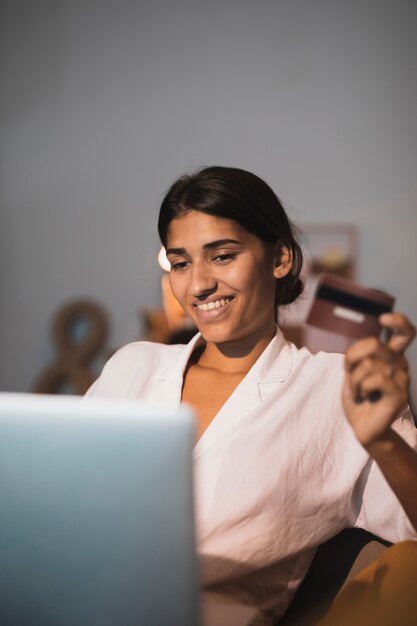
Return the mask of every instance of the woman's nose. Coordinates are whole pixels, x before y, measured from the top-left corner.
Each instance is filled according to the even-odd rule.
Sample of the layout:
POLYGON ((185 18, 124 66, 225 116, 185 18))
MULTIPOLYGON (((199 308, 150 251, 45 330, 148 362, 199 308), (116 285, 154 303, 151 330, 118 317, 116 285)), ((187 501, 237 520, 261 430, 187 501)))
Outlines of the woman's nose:
POLYGON ((217 287, 217 281, 215 277, 205 265, 195 264, 192 267, 190 289, 191 294, 195 297, 201 297, 209 295, 215 291, 217 287))

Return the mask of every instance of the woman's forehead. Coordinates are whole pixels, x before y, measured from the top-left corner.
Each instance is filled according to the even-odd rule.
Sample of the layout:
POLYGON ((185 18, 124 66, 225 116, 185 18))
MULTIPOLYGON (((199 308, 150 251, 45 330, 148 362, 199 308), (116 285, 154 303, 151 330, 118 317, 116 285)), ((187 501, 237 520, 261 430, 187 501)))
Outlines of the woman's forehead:
POLYGON ((174 242, 181 241, 191 241, 215 237, 215 239, 239 237, 239 238, 251 236, 249 232, 233 220, 225 218, 209 215, 198 211, 191 210, 177 217, 170 223, 167 233, 167 237, 169 248, 174 242))

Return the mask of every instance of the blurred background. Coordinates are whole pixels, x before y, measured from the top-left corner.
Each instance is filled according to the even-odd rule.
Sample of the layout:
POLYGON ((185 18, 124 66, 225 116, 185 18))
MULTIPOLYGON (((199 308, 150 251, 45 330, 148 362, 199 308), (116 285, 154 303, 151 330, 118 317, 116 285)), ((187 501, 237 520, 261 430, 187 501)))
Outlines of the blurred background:
MULTIPOLYGON (((417 322, 416 253, 417 215, 417 3, 413 0, 215 0, 155 0, 151 3, 129 0, 2 0, 0 11, 1 150, 0 155, 0 289, 0 390, 29 391, 50 365, 60 361, 60 349, 50 336, 52 320, 63 306, 76 300, 98 303, 110 324, 94 366, 97 372, 108 354, 123 344, 149 335, 149 311, 161 311, 161 269, 156 261, 159 248, 156 226, 159 204, 166 189, 178 175, 204 165, 219 164, 246 168, 266 179, 281 198, 293 220, 300 225, 346 225, 356 231, 355 278, 363 284, 391 292, 397 297, 397 307, 417 322)), ((408 351, 413 375, 413 399, 417 397, 417 345, 408 351)), ((75 328, 75 343, 83 344, 90 329, 75 328)))

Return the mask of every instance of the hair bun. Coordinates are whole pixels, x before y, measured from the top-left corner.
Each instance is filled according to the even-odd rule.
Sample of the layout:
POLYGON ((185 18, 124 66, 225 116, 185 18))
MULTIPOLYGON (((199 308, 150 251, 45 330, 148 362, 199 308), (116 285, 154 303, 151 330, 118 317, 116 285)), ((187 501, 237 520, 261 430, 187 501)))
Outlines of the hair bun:
POLYGON ((304 284, 297 274, 296 276, 290 274, 279 281, 276 292, 276 299, 275 304, 278 306, 287 305, 292 303, 300 296, 304 289, 304 284))

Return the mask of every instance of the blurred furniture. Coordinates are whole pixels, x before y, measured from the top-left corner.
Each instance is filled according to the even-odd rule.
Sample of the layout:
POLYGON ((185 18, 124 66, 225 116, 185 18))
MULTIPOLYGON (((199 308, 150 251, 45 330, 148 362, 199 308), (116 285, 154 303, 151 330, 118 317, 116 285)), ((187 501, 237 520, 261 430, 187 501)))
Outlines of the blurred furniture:
POLYGON ((277 622, 275 626, 303 626, 313 624, 323 616, 346 583, 377 558, 391 544, 362 529, 345 529, 319 547, 306 576, 296 593, 292 602, 284 617, 277 622))
MULTIPOLYGON (((156 309, 145 308, 139 312, 143 322, 145 340, 168 344, 181 343, 187 343, 196 334, 197 329, 190 318, 184 311, 173 294, 170 285, 169 276, 166 272, 161 278, 162 309, 156 309)), ((161 267, 166 268, 160 260, 161 267)))
POLYGON ((187 323, 174 329, 169 328, 164 310, 146 308, 140 311, 140 317, 142 318, 144 329, 144 340, 168 344, 173 344, 180 343, 184 344, 188 343, 197 332, 197 328, 193 324, 187 323))
MULTIPOLYGON (((309 569, 306 577, 298 589, 290 606, 285 615, 280 619, 276 621, 275 626, 313 626, 327 611, 339 592, 348 581, 380 556, 383 551, 390 545, 368 532, 358 529, 345 529, 319 547, 309 569)), ((257 611, 255 607, 247 605, 219 596, 202 593, 202 614, 204 626, 247 626, 255 618, 257 611)))
POLYGON ((301 227, 303 238, 302 246, 305 254, 306 264, 308 274, 315 275, 325 272, 330 272, 346 278, 355 279, 358 248, 357 228, 352 224, 338 223, 316 223, 314 224, 303 224, 301 227))
POLYGON ((322 272, 330 273, 350 279, 355 279, 358 254, 358 235, 356 225, 344 223, 316 223, 314 224, 301 224, 300 242, 304 257, 304 265, 302 273, 302 279, 305 285, 303 294, 293 304, 279 309, 279 321, 286 338, 300 348, 305 346, 314 353, 320 350, 331 352, 344 352, 349 343, 342 336, 306 325, 305 321, 311 306, 319 277, 322 272))

